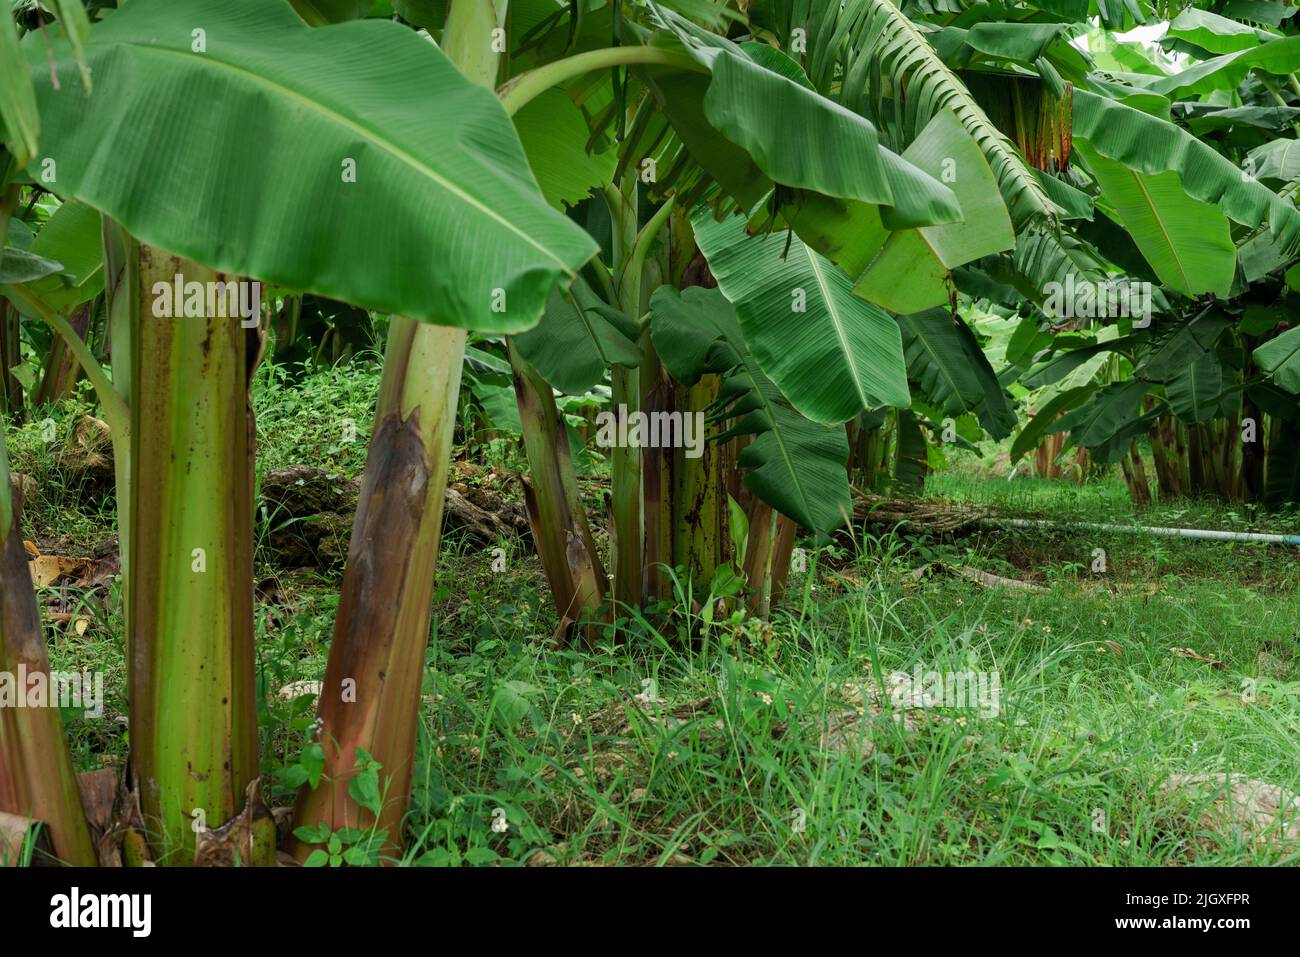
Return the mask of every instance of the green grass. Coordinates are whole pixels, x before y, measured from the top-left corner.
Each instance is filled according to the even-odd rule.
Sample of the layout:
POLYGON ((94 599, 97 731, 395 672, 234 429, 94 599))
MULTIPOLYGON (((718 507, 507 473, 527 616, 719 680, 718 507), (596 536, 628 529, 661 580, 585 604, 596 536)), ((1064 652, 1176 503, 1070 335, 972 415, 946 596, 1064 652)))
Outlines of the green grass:
MULTIPOLYGON (((510 542, 506 572, 493 573, 491 551, 449 540, 438 573, 412 809, 407 821, 407 863, 710 864, 1294 864, 1296 850, 1205 829, 1194 805, 1161 789, 1169 775, 1232 771, 1299 791, 1300 689, 1296 666, 1300 558, 1296 550, 1073 531, 989 531, 952 541, 892 536, 815 552, 767 624, 676 615, 667 631, 636 621, 595 649, 550 647, 554 620, 536 559, 510 542), (850 709, 843 687, 916 667, 942 672, 997 672, 1001 689, 997 716, 957 707, 927 709, 917 727, 901 727, 888 712, 854 718, 849 728, 875 745, 867 758, 824 745, 819 729, 828 717, 850 709), (971 566, 1042 585, 1042 591, 991 590, 945 571, 916 580, 910 570, 924 565, 971 566), (649 691, 664 703, 697 707, 671 728, 649 720, 634 698, 649 691), (1097 548, 1106 552, 1105 573, 1091 570, 1097 548), (1170 652, 1187 647, 1222 667, 1170 652)), ((270 778, 298 761, 315 713, 310 694, 282 701, 280 687, 322 676, 337 602, 338 574, 273 571, 260 586, 256 630, 265 772, 270 778)), ((297 385, 269 373, 259 377, 261 456, 266 464, 325 463, 348 475, 360 469, 376 378, 322 375, 297 385), (358 444, 339 443, 341 419, 358 422, 358 444)), ((47 625, 54 665, 103 670, 109 699, 105 720, 67 716, 79 768, 121 763, 125 752, 123 673, 115 597, 64 590, 40 599, 88 609, 93 621, 82 636, 47 625)), ((933 475, 928 494, 1047 517, 1129 522, 1135 516, 1117 479, 1078 486, 954 472, 933 475)), ((1142 521, 1224 527, 1283 527, 1288 519, 1190 501, 1142 512, 1142 521)), ((45 520, 67 514, 111 537, 111 507, 81 514, 52 496, 45 520)), ((22 431, 11 437, 15 457, 40 468, 45 447, 22 431)), ((273 784, 272 801, 288 803, 292 791, 273 784)))

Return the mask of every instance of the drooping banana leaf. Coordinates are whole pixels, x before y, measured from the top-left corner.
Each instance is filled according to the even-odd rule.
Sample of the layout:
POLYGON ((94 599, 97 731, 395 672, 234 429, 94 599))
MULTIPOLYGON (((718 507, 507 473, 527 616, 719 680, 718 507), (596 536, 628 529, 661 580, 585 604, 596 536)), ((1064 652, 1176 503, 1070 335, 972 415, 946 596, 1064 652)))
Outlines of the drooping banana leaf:
MULTIPOLYGON (((492 93, 467 81, 434 45, 392 22, 373 20, 309 29, 284 0, 134 0, 94 27, 85 53, 96 77, 93 99, 73 83, 52 89, 42 49, 32 49, 30 65, 44 124, 41 156, 56 161, 55 191, 106 212, 141 240, 234 275, 244 275, 366 307, 444 324, 498 331, 520 331, 534 325, 557 282, 567 281, 597 248, 585 232, 545 205, 510 121, 492 93)), ((72 62, 67 43, 55 43, 56 63, 72 62)))
POLYGON ((1131 336, 1124 336, 1101 341, 1067 350, 1031 370, 1019 380, 1025 388, 1034 389, 1055 384, 1089 361, 1102 354, 1131 348, 1137 340, 1131 336))
POLYGON ((1250 151, 1245 169, 1248 175, 1260 180, 1272 180, 1284 183, 1290 182, 1300 175, 1300 140, 1292 138, 1274 139, 1250 151))
POLYGON ((853 294, 852 281, 836 267, 789 233, 749 236, 744 217, 733 216, 717 221, 704 209, 694 217, 696 239, 720 288, 735 308, 747 343, 760 366, 797 410, 817 422, 834 423, 847 421, 862 411, 884 405, 906 407, 910 402, 899 328, 885 311, 853 294))
POLYGON ((94 210, 76 200, 61 205, 36 235, 31 247, 32 253, 56 260, 62 264, 62 276, 52 276, 33 284, 33 290, 44 302, 57 311, 64 312, 98 294, 103 289, 103 247, 100 215, 94 210))
POLYGON ((1046 434, 1068 431, 1074 444, 1087 447, 1097 446, 1110 439, 1142 416, 1141 398, 1152 386, 1136 379, 1109 384, 1096 392, 1086 404, 1070 412, 1047 428, 1046 434))
POLYGON ((7 5, 0 12, 0 130, 3 134, 3 142, 20 168, 26 165, 36 153, 40 122, 36 101, 24 54, 21 48, 13 16, 7 5))
POLYGON ((1180 12, 1169 24, 1166 34, 1167 39, 1185 41, 1211 53, 1222 54, 1251 49, 1276 38, 1278 35, 1206 10, 1189 7, 1180 12))
POLYGON ((599 381, 612 363, 634 368, 641 362, 641 354, 636 344, 638 334, 635 324, 616 309, 601 300, 580 277, 569 292, 557 289, 553 294, 536 328, 513 338, 514 346, 547 382, 566 394, 582 394, 599 381))
POLYGON ((0 253, 0 285, 13 285, 32 282, 61 273, 64 268, 62 263, 48 259, 34 253, 11 246, 6 246, 0 253))
POLYGON ((1264 373, 1270 376, 1275 385, 1291 393, 1300 394, 1300 326, 1285 332, 1255 349, 1251 355, 1255 363, 1264 373))
POLYGON ((926 439, 916 414, 909 409, 899 409, 896 420, 897 438, 894 467, 893 491, 905 495, 918 495, 923 492, 928 460, 926 439))
POLYGON ((875 127, 863 117, 822 96, 797 79, 790 67, 768 68, 774 54, 743 47, 670 17, 668 22, 683 43, 683 50, 708 69, 710 74, 654 71, 643 76, 680 140, 691 155, 744 210, 749 210, 777 184, 787 190, 811 192, 825 201, 869 207, 891 229, 960 221, 962 211, 950 188, 880 145, 875 127), (787 117, 799 116, 800 135, 792 136, 787 117))
POLYGON ((1216 351, 1207 351, 1189 364, 1180 373, 1166 384, 1166 397, 1172 410, 1179 420, 1186 423, 1199 423, 1207 421, 1217 415, 1220 409, 1220 395, 1224 387, 1224 370, 1216 351))
POLYGON ((557 208, 574 205, 584 199, 591 191, 611 182, 617 161, 617 152, 612 147, 603 151, 588 152, 587 144, 590 134, 583 114, 563 91, 552 89, 537 97, 513 115, 513 120, 531 167, 548 202, 557 208))
POLYGON ((1086 401, 1096 390, 1095 386, 1087 385, 1061 391, 1039 409, 1036 413, 1026 424, 1013 442, 1010 452, 1010 460, 1012 464, 1037 447, 1048 430, 1061 414, 1076 408, 1086 401))
POLYGON ((1226 297, 1232 284, 1236 264, 1236 250, 1227 218, 1215 206, 1192 199, 1184 191, 1176 173, 1146 174, 1105 158, 1082 147, 1105 198, 1114 208, 1117 216, 1161 281, 1170 288, 1189 296, 1210 292, 1226 297))
POLYGON ((1218 206, 1223 214, 1234 221, 1252 228, 1268 222, 1271 234, 1284 249, 1293 250, 1300 244, 1300 210, 1255 180, 1245 177, 1237 166, 1213 148, 1171 123, 1085 90, 1074 91, 1074 143, 1100 157, 1119 163, 1135 172, 1152 175, 1168 172, 1177 172, 1182 191, 1194 200, 1218 206))
POLYGON ((1231 324, 1231 318, 1219 308, 1208 306, 1169 329, 1156 328, 1156 337, 1151 348, 1136 365, 1135 376, 1155 382, 1167 382, 1212 348, 1225 328, 1231 324))
POLYGON ((825 42, 830 60, 839 62, 845 70, 840 92, 841 103, 854 104, 876 92, 876 115, 884 112, 880 98, 885 91, 904 106, 890 114, 898 118, 903 143, 910 142, 939 110, 951 110, 983 152, 994 173, 1014 223, 1021 225, 1029 220, 1053 216, 1060 211, 1031 170, 1001 131, 990 121, 957 75, 949 68, 917 27, 891 0, 859 0, 844 12, 851 28, 839 30, 825 42))
POLYGON ((1277 37, 1263 44, 1225 54, 1192 64, 1172 76, 1154 79, 1143 84, 1147 90, 1161 95, 1187 98, 1194 95, 1226 90, 1234 92, 1251 70, 1259 70, 1272 74, 1285 76, 1300 69, 1300 36, 1277 37))
POLYGON ((973 411, 991 438, 1000 439, 1009 436, 1017 423, 1017 416, 984 352, 967 326, 943 310, 935 309, 913 315, 898 317, 909 373, 929 403, 940 408, 945 415, 956 416, 973 411))

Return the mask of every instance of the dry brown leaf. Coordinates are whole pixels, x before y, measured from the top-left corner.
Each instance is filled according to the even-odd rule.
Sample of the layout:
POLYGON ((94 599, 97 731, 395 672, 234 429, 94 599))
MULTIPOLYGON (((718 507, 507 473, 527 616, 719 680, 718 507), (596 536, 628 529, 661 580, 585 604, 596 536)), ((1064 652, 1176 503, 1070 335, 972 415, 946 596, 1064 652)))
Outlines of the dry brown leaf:
POLYGON ((1204 656, 1189 648, 1181 648, 1175 647, 1170 649, 1171 653, 1177 656, 1205 662, 1217 670, 1225 670, 1227 666, 1222 662, 1212 658, 1204 656))
POLYGON ((29 562, 34 587, 48 587, 64 577, 80 577, 82 572, 92 563, 90 559, 48 555, 39 555, 29 562))

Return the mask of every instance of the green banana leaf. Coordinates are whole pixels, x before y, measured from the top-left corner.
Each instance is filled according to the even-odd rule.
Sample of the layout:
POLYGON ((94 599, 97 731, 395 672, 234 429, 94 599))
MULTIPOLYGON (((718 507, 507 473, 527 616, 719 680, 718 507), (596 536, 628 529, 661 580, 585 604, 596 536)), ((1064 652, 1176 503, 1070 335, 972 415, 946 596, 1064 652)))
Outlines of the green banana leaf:
MULTIPOLYGON (((52 190, 106 212, 143 241, 226 272, 430 322, 494 331, 521 331, 534 325, 557 282, 566 282, 597 249, 592 238, 545 204, 509 119, 491 92, 468 82, 436 47, 396 23, 369 20, 310 30, 283 0, 134 0, 94 27, 85 53, 97 80, 93 100, 72 84, 52 89, 42 49, 33 48, 30 63, 44 125, 42 156, 57 164, 52 190)), ((68 46, 56 44, 56 63, 70 61, 68 46)))
POLYGON ((607 369, 615 363, 629 367, 640 365, 641 354, 636 344, 638 333, 635 325, 620 312, 599 299, 582 278, 574 282, 571 293, 558 289, 552 294, 538 326, 513 338, 514 346, 550 385, 567 394, 583 394, 602 379, 607 369))
POLYGON ((721 290, 736 309, 745 338, 759 365, 798 411, 812 420, 829 424, 847 421, 862 411, 884 405, 906 407, 910 402, 900 334, 897 324, 877 306, 853 295, 851 279, 790 233, 749 236, 744 217, 731 216, 717 222, 706 209, 694 216, 695 237, 721 290))
POLYGON ((1285 250, 1295 250, 1300 244, 1300 212, 1292 204, 1253 179, 1243 177, 1241 169, 1210 146, 1171 123, 1090 92, 1076 88, 1073 101, 1073 140, 1076 147, 1084 147, 1088 158, 1094 155, 1120 163, 1134 172, 1153 175, 1168 172, 1177 172, 1182 191, 1194 200, 1218 206, 1221 212, 1233 221, 1252 228, 1268 222, 1271 234, 1285 250))
POLYGON ((917 384, 926 401, 942 409, 945 415, 956 416, 974 411, 985 431, 994 439, 1001 439, 1011 434, 1017 423, 1017 416, 984 352, 966 324, 943 310, 934 309, 913 315, 898 317, 909 374, 917 384))
POLYGON ((919 136, 902 154, 903 159, 951 186, 963 211, 961 223, 920 227, 891 234, 868 268, 856 280, 854 291, 859 295, 897 313, 913 313, 946 303, 950 295, 948 280, 951 269, 979 258, 1013 248, 1015 239, 1008 213, 992 171, 980 149, 950 110, 938 112, 919 136))
POLYGON ((1175 172, 1147 174, 1101 156, 1086 146, 1081 147, 1106 200, 1113 206, 1118 218, 1163 284, 1185 295, 1192 296, 1207 292, 1226 297, 1231 287, 1236 267, 1236 251, 1228 220, 1218 208, 1188 196, 1175 172))

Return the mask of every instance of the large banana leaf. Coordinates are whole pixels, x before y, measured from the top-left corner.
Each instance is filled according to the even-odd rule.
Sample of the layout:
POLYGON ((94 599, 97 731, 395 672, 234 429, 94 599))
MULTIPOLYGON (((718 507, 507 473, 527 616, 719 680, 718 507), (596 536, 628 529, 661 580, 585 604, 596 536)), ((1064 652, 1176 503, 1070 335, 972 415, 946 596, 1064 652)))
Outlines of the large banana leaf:
POLYGON ((992 438, 999 439, 1009 436, 1017 423, 1017 417, 983 351, 968 327, 945 311, 935 309, 913 315, 899 317, 908 369, 928 402, 941 408, 944 414, 954 416, 973 411, 992 438))
POLYGON ((1262 43, 1276 39, 1278 35, 1205 10, 1190 7, 1181 11, 1169 24, 1166 35, 1168 39, 1182 40, 1215 54, 1223 54, 1255 48, 1262 43))
POLYGON ((1047 434, 1068 431, 1074 444, 1087 447, 1097 446, 1111 439, 1142 417, 1141 398, 1151 388, 1150 384, 1139 380, 1130 380, 1110 384, 1095 393, 1086 404, 1072 411, 1048 427, 1047 434))
POLYGON ((553 88, 537 97, 514 114, 513 120, 531 167, 548 202, 557 208, 577 204, 593 190, 612 181, 618 157, 614 148, 588 153, 587 144, 590 135, 584 115, 563 91, 553 88))
POLYGON ((1253 228, 1267 221, 1272 234, 1284 249, 1293 250, 1300 244, 1300 210, 1255 180, 1245 177, 1237 166, 1209 146, 1173 124, 1101 96, 1077 89, 1074 94, 1074 143, 1096 155, 1122 164, 1135 172, 1150 174, 1177 172, 1183 192, 1194 199, 1218 206, 1226 217, 1253 228))
POLYGON ((989 120, 956 74, 950 69, 920 31, 891 0, 856 0, 844 19, 855 28, 838 30, 825 44, 846 68, 840 91, 841 103, 856 104, 871 91, 877 94, 877 115, 883 112, 879 95, 886 89, 901 105, 897 113, 904 142, 910 141, 939 110, 950 109, 983 152, 992 168, 1013 221, 1018 225, 1030 219, 1056 215, 1061 209, 1050 199, 1036 176, 1003 133, 989 120))
POLYGON ((35 237, 30 252, 62 263, 64 277, 54 277, 35 283, 32 291, 55 311, 64 312, 98 294, 103 288, 103 254, 101 220, 96 211, 76 200, 61 205, 35 237))
POLYGON ((1249 151, 1246 174, 1260 180, 1275 180, 1287 184, 1300 176, 1300 140, 1292 138, 1284 138, 1271 141, 1249 151))
POLYGON ((1117 216, 1162 282, 1170 288, 1189 296, 1210 292, 1226 297, 1232 284, 1236 266, 1236 250, 1227 218, 1214 206, 1194 199, 1186 194, 1176 173, 1146 174, 1082 148, 1104 197, 1114 208, 1117 216))
MULTIPOLYGON (((495 331, 520 331, 535 324, 556 283, 570 277, 597 249, 591 238, 544 203, 511 123, 491 92, 468 82, 434 45, 392 22, 366 21, 309 29, 283 0, 133 0, 94 28, 85 52, 96 79, 93 99, 72 83, 53 90, 39 43, 29 53, 44 128, 41 155, 57 162, 53 190, 106 212, 142 240, 223 271, 431 322, 495 331), (204 52, 194 51, 196 28, 203 29, 204 52)), ((55 58, 61 66, 72 62, 67 45, 58 45, 55 58)))
POLYGON ((956 221, 963 216, 956 198, 948 187, 879 144, 876 130, 868 120, 817 93, 798 79, 798 64, 760 44, 744 48, 718 37, 689 31, 677 20, 672 21, 687 52, 711 72, 707 77, 694 73, 646 73, 646 81, 683 144, 698 163, 747 211, 776 185, 878 210, 890 229, 956 221), (799 117, 799 135, 792 135, 789 117, 799 117))
POLYGON ((1166 384, 1166 397, 1172 410, 1178 419, 1186 423, 1202 423, 1212 418, 1219 412, 1224 384, 1224 370, 1216 352, 1208 350, 1184 368, 1182 372, 1166 384))
POLYGON ((13 285, 33 282, 58 275, 63 271, 63 264, 15 247, 9 246, 0 251, 0 285, 13 285))
POLYGON ((926 439, 916 414, 909 409, 899 409, 896 420, 897 440, 895 455, 893 489, 897 494, 918 495, 923 492, 925 477, 927 472, 928 450, 926 439))
POLYGON ((1194 64, 1172 76, 1154 79, 1142 84, 1146 90, 1163 95, 1187 98, 1195 94, 1206 94, 1216 91, 1234 91, 1251 70, 1260 70, 1272 74, 1288 75, 1300 69, 1300 35, 1276 38, 1264 44, 1222 55, 1194 64))
POLYGON ((1033 368, 1020 379, 1022 385, 1028 389, 1036 389, 1056 384, 1076 370, 1098 357, 1108 353, 1129 348, 1135 343, 1134 337, 1114 337, 1113 338, 1070 349, 1033 368))
POLYGON ((1061 414, 1076 408, 1088 399, 1096 390, 1095 386, 1089 385, 1063 390, 1046 402, 1026 424, 1013 442, 1010 452, 1010 460, 1012 464, 1037 447, 1048 430, 1061 414))
POLYGON ((1010 220, 995 178, 983 154, 952 112, 945 110, 937 114, 901 157, 937 179, 950 183, 962 210, 962 223, 928 226, 892 233, 866 271, 857 278, 854 292, 897 313, 914 313, 947 302, 950 292, 948 281, 950 270, 976 259, 1014 247, 1015 239, 1010 220))
POLYGON ((1167 382, 1213 348, 1223 330, 1231 324, 1231 318, 1221 310, 1213 306, 1208 306, 1187 320, 1180 322, 1169 331, 1161 330, 1151 348, 1138 364, 1135 371, 1136 376, 1149 381, 1167 382))
POLYGON ((844 429, 812 422, 787 407, 778 389, 762 371, 747 348, 734 309, 719 290, 693 286, 681 292, 663 285, 651 296, 651 336, 663 365, 678 382, 691 385, 707 372, 724 376, 717 414, 737 418, 730 434, 751 434, 755 438, 743 450, 738 465, 747 470, 743 482, 757 497, 811 530, 824 534, 845 523, 850 501, 846 467, 848 448, 844 429))
POLYGON ((847 421, 862 411, 884 405, 907 406, 910 400, 898 325, 880 307, 854 296, 850 278, 790 233, 749 236, 744 217, 733 216, 717 221, 704 209, 694 219, 696 239, 720 288, 736 309, 745 338, 758 363, 797 410, 814 421, 832 423, 847 421))

